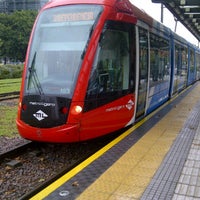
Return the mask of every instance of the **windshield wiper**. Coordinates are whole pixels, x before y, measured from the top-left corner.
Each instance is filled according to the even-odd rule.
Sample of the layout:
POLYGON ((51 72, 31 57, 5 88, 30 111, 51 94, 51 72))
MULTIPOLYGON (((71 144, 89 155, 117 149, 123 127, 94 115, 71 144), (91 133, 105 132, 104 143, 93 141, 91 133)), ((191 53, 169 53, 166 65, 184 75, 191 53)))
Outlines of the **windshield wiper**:
POLYGON ((40 95, 43 94, 44 94, 42 87, 40 82, 36 71, 35 66, 36 52, 35 52, 31 65, 31 66, 32 67, 28 68, 29 72, 28 82, 27 86, 27 90, 29 90, 31 83, 32 82, 34 86, 35 89, 37 89, 40 95))

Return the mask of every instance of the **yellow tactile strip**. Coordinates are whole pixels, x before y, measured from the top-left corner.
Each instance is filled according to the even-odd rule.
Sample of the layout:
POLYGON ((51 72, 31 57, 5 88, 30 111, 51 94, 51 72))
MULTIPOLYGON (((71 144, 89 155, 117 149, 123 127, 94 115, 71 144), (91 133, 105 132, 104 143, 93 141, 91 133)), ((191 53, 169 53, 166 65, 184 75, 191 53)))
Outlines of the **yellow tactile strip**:
POLYGON ((200 88, 200 84, 198 83, 195 88, 158 123, 143 137, 125 154, 110 168, 97 180, 80 195, 78 199, 85 199, 90 200, 97 199, 101 200, 110 199, 108 200, 117 199, 138 199, 142 194, 160 165, 164 157, 170 148, 177 135, 180 131, 184 124, 190 112, 199 100, 200 88))

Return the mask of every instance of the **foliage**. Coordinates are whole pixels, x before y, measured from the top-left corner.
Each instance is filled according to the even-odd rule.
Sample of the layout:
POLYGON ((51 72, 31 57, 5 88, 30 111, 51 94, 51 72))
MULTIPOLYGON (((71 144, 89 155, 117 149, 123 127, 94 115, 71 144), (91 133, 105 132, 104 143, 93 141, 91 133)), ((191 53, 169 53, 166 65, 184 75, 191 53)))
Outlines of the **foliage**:
POLYGON ((3 79, 17 78, 21 78, 22 77, 23 65, 23 64, 19 65, 0 65, 0 80, 3 79))
POLYGON ((4 63, 6 63, 6 58, 8 58, 15 61, 19 61, 23 62, 25 58, 26 51, 29 38, 32 27, 37 14, 37 11, 24 10, 22 11, 17 11, 11 14, 1 13, 0 14, 0 56, 4 59, 4 63))

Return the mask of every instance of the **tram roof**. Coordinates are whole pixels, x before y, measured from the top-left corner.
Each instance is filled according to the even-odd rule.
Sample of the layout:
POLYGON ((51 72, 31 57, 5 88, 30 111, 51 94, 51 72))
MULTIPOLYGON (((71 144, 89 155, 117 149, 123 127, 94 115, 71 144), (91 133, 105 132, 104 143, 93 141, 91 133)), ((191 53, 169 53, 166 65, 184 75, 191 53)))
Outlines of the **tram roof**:
POLYGON ((200 40, 200 1, 198 0, 152 0, 153 3, 163 3, 164 5, 177 19, 179 21, 196 37, 199 42, 200 40))

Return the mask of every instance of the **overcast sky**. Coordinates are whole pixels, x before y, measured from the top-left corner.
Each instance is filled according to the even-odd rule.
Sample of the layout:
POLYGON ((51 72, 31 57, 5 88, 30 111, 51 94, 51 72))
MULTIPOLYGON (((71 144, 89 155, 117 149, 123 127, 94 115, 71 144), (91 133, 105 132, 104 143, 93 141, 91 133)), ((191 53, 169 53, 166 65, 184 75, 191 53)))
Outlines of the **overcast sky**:
MULTIPOLYGON (((160 21, 161 15, 161 4, 154 3, 153 4, 151 0, 130 0, 134 5, 143 10, 155 19, 159 21, 160 21)), ((179 21, 177 25, 177 29, 176 33, 185 38, 192 43, 196 45, 198 45, 198 41, 197 40, 179 21)), ((174 32, 175 28, 175 23, 173 15, 165 8, 164 11, 164 25, 165 25, 172 29, 174 32)))

